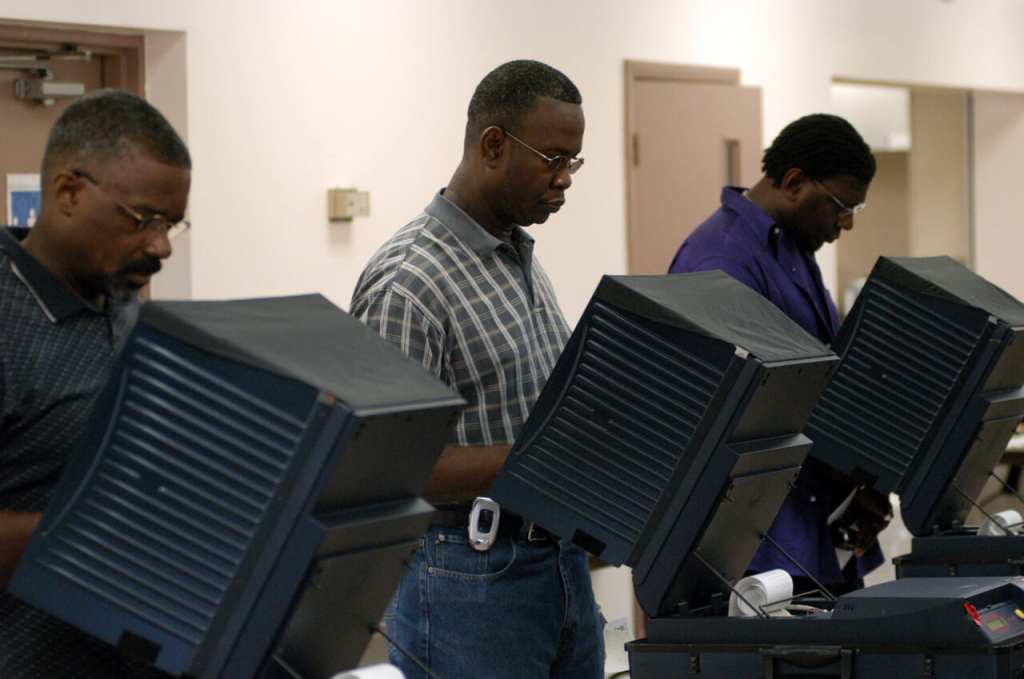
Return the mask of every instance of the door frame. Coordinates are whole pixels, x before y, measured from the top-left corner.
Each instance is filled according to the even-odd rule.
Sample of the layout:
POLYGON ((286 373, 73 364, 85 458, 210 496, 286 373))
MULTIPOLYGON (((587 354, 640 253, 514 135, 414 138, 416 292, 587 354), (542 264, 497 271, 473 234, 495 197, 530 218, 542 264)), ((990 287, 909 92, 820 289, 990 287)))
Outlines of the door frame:
POLYGON ((103 86, 111 86, 134 93, 140 96, 145 97, 145 38, 139 33, 92 32, 75 28, 43 27, 4 22, 0 26, 0 48, 23 49, 46 51, 54 51, 62 45, 73 44, 87 48, 101 60, 103 86))
POLYGON ((740 86, 740 70, 736 68, 698 66, 661 62, 624 60, 625 101, 624 115, 625 121, 624 148, 626 188, 626 232, 627 270, 632 269, 632 235, 639 222, 639 199, 636 195, 638 184, 634 174, 642 151, 639 147, 639 140, 636 128, 636 90, 638 83, 647 81, 714 84, 730 86, 740 86))
MULTIPOLYGON (((55 26, 42 26, 3 21, 0 25, 0 53, 6 50, 18 50, 54 53, 69 45, 89 50, 100 68, 100 85, 131 92, 145 99, 145 36, 138 32, 117 32, 89 31, 78 28, 55 26)), ((148 299, 151 285, 147 284, 140 292, 141 299, 148 299)), ((0 225, 5 221, 0 217, 0 225)))

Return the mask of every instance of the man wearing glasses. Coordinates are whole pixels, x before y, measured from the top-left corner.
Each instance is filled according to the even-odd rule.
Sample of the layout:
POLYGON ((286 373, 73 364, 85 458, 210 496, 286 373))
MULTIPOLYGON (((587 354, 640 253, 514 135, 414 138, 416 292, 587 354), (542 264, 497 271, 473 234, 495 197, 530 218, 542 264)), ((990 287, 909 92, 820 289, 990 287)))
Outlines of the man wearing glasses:
MULTIPOLYGON (((367 264, 354 293, 350 311, 459 392, 469 403, 458 419, 425 493, 442 511, 423 538, 420 549, 402 581, 387 618, 388 628, 400 645, 442 677, 488 677, 494 679, 598 678, 603 676, 603 623, 594 601, 585 553, 517 516, 502 511, 496 541, 482 550, 470 545, 467 526, 473 498, 486 495, 570 334, 547 276, 533 254, 533 239, 523 228, 544 222, 562 207, 576 171, 580 170, 584 120, 579 91, 564 74, 537 61, 512 61, 493 70, 477 86, 469 106, 462 160, 446 188, 434 197, 424 213, 396 233, 367 264)), ((428 676, 394 647, 390 658, 412 679, 428 676)))
MULTIPOLYGON (((824 243, 836 241, 843 232, 853 228, 855 215, 864 208, 867 192, 876 168, 875 158, 861 136, 848 122, 834 115, 814 114, 799 119, 786 126, 763 155, 763 176, 750 190, 727 186, 722 192, 722 206, 684 241, 671 264, 670 273, 721 269, 769 299, 800 326, 826 344, 831 344, 839 327, 838 309, 824 283, 814 255, 824 243)), ((866 512, 852 548, 855 556, 845 571, 841 571, 827 519, 852 489, 844 478, 810 458, 768 532, 810 575, 765 540, 748 568, 753 573, 779 568, 794 576, 795 592, 815 589, 814 579, 834 590, 842 591, 858 586, 860 577, 883 562, 875 537, 886 522, 888 499, 863 492, 857 496, 856 508, 866 512)))
MULTIPOLYGON (((86 429, 93 402, 105 384, 117 354, 137 315, 136 295, 171 253, 171 239, 189 227, 183 219, 190 185, 190 157, 184 143, 160 113, 143 100, 129 93, 101 90, 70 104, 51 129, 41 169, 43 201, 40 216, 32 230, 0 229, 0 470, 0 588, 7 583, 46 505, 67 458, 86 429)), ((0 592, 0 676, 9 679, 36 677, 116 678, 164 676, 121 657, 114 649, 0 592)))

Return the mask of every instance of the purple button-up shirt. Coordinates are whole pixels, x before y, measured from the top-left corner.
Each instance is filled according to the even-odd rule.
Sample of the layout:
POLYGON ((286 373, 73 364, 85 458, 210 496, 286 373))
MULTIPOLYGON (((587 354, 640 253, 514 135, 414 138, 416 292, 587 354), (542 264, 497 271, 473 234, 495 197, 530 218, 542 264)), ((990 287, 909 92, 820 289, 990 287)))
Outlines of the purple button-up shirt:
MULTIPOLYGON (((670 274, 721 269, 767 298, 804 329, 824 343, 831 344, 839 327, 838 309, 823 283, 820 270, 813 256, 802 251, 762 209, 742 195, 743 188, 725 187, 721 196, 722 206, 693 232, 680 247, 669 269, 670 274)), ((842 498, 834 497, 833 490, 815 463, 804 465, 794 489, 786 499, 768 534, 815 577, 826 584, 844 581, 826 521, 830 511, 842 498)), ((766 540, 760 547, 749 567, 754 573, 780 568, 797 577, 806 575, 766 540)), ((869 552, 858 565, 859 575, 881 563, 881 554, 877 549, 869 552)))

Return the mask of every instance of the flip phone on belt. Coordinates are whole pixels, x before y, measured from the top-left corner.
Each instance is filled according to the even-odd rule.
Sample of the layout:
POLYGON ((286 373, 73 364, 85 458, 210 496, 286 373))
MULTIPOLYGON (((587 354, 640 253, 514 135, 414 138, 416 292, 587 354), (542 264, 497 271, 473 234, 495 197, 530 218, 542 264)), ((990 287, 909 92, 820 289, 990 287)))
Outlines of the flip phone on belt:
POLYGON ((492 499, 485 497, 478 497, 474 499, 468 523, 468 536, 470 545, 477 551, 487 551, 492 547, 496 539, 500 520, 500 505, 492 499))

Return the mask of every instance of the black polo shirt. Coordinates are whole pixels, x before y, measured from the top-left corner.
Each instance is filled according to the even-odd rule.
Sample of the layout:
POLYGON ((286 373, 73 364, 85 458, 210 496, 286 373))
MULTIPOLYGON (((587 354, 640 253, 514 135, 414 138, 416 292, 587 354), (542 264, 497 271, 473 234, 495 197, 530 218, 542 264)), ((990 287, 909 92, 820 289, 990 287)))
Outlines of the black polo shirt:
MULTIPOLYGON (((108 304, 105 309, 94 308, 72 292, 36 260, 19 243, 28 230, 0 228, 0 511, 43 511, 65 463, 88 424, 94 401, 106 382, 118 352, 139 313, 137 302, 108 304)), ((121 659, 111 647, 4 594, 0 594, 0 678, 15 679, 70 677, 79 679, 163 676, 137 667, 121 659)))

